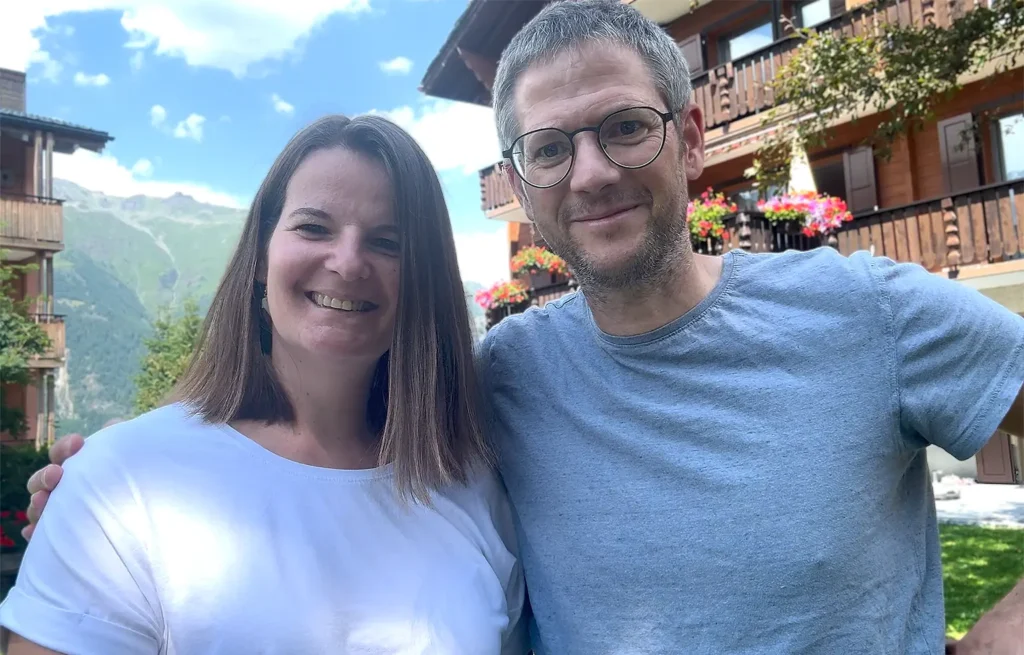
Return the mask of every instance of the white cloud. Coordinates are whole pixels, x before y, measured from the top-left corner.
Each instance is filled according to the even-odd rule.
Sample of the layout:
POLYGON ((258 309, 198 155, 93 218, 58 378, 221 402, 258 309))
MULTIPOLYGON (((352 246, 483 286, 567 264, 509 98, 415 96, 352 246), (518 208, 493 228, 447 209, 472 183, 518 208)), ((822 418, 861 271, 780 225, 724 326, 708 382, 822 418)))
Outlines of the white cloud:
POLYGON ((390 60, 379 62, 379 66, 380 70, 389 75, 406 75, 411 71, 413 62, 405 56, 399 56, 390 60))
POLYGON ((509 280, 507 228, 503 225, 491 233, 458 233, 454 235, 461 276, 463 280, 475 282, 487 286, 499 281, 509 280))
POLYGON ((47 51, 35 51, 30 57, 30 64, 41 66, 41 77, 51 82, 57 82, 63 69, 63 65, 58 61, 53 59, 47 51))
POLYGON ((140 178, 145 172, 133 172, 144 160, 137 161, 132 171, 120 164, 115 157, 109 154, 100 155, 87 150, 78 150, 72 155, 54 154, 54 172, 56 177, 68 180, 88 189, 119 197, 128 197, 141 194, 154 197, 165 198, 177 193, 189 195, 201 202, 229 207, 246 208, 247 203, 232 195, 214 190, 205 185, 191 182, 160 181, 140 178))
POLYGON ((131 167, 131 173, 136 176, 143 177, 149 177, 152 175, 154 168, 152 162, 144 158, 139 160, 131 167))
POLYGON ((294 105, 285 101, 276 92, 270 97, 275 111, 278 113, 289 115, 293 114, 294 110, 294 105))
POLYGON ((166 109, 160 105, 153 105, 150 110, 150 118, 152 126, 160 126, 165 122, 167 115, 166 109))
POLYGON ((74 75, 74 84, 77 86, 91 86, 102 87, 108 85, 110 82, 110 78, 105 74, 101 73, 94 75, 89 75, 80 71, 74 75))
POLYGON ((467 174, 472 174, 500 159, 501 150, 499 146, 491 108, 471 104, 432 99, 424 99, 418 107, 404 106, 388 111, 372 110, 368 113, 384 115, 411 133, 427 154, 438 171, 459 170, 467 174))
POLYGON ((200 114, 192 113, 184 120, 179 122, 175 128, 174 133, 175 138, 189 138, 201 143, 203 136, 203 128, 206 118, 200 114))
POLYGON ((129 61, 130 66, 132 70, 137 72, 143 67, 144 63, 144 52, 141 50, 137 50, 132 56, 129 61))
POLYGON ((122 12, 121 25, 127 33, 126 46, 132 48, 151 48, 155 54, 182 58, 190 65, 216 68, 228 71, 238 77, 245 76, 253 64, 282 58, 299 47, 304 39, 330 16, 337 13, 356 15, 370 10, 370 0, 206 0, 16 0, 5 4, 0 32, 0 66, 24 71, 32 62, 30 56, 41 50, 37 31, 47 28, 46 19, 70 12, 109 10, 122 12))

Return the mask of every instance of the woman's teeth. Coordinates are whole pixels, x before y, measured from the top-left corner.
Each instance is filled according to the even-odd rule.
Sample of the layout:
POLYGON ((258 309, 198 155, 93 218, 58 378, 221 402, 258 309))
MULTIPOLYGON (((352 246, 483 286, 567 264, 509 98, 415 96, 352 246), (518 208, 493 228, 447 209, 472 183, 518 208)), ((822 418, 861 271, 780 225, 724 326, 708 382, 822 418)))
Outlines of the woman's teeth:
POLYGON ((314 291, 311 295, 311 299, 319 306, 343 311, 366 311, 376 306, 371 303, 364 301, 341 299, 331 297, 314 291))

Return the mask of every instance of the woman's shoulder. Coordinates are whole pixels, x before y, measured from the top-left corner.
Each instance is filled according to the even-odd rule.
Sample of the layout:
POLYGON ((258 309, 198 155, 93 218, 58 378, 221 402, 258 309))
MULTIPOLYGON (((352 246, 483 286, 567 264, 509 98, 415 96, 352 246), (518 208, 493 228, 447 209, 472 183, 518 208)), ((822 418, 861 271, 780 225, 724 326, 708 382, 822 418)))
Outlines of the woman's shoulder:
POLYGON ((64 468, 79 466, 93 469, 126 464, 140 465, 153 461, 163 461, 177 453, 194 452, 198 445, 215 441, 211 437, 222 430, 221 426, 206 423, 182 404, 174 403, 151 410, 131 419, 112 424, 87 437, 81 451, 66 461, 64 468))

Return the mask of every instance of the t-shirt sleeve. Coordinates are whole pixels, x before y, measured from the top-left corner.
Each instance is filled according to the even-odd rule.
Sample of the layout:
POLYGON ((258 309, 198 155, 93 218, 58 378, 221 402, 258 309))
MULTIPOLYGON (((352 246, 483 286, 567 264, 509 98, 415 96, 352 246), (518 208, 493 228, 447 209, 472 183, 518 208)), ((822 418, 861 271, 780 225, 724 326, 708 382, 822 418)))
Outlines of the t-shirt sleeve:
POLYGON ((52 493, 25 553, 16 583, 0 607, 0 625, 39 645, 69 655, 138 655, 159 652, 162 626, 146 552, 142 511, 129 481, 105 444, 92 442, 103 434, 89 438, 81 451, 66 462, 61 481, 52 493))
POLYGON ((898 395, 900 423, 904 434, 917 436, 963 460, 975 454, 993 435, 1024 383, 1024 319, 963 283, 930 273, 918 265, 897 263, 885 258, 873 258, 872 267, 889 314, 893 366, 898 395))

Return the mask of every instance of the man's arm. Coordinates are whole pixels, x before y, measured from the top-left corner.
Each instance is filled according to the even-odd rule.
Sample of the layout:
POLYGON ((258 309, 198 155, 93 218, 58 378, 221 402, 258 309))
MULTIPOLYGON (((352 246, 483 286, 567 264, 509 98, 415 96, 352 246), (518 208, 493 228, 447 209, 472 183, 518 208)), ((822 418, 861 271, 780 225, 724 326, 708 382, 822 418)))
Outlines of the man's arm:
POLYGON ((953 652, 957 655, 1024 655, 1024 578, 993 608, 982 616, 964 638, 957 643, 953 652))
MULTIPOLYGON (((999 429, 1012 435, 1019 437, 1024 438, 1024 386, 1022 386, 1013 404, 1000 425, 999 429)), ((1024 636, 1021 640, 1024 641, 1024 636)))
MULTIPOLYGON (((2 652, 6 653, 6 655, 63 655, 55 651, 51 650, 29 641, 14 633, 9 633, 10 638, 2 652)), ((1 641, 0 645, 4 645, 1 641)))

